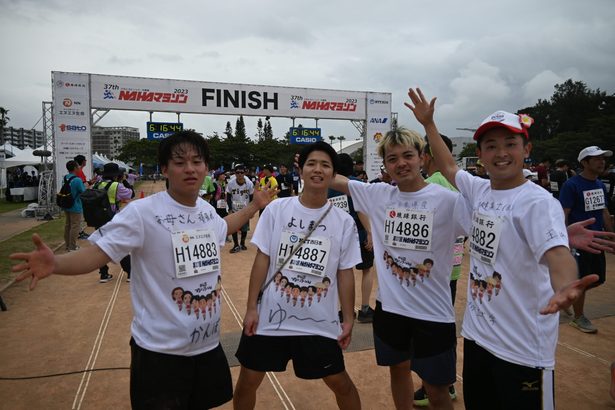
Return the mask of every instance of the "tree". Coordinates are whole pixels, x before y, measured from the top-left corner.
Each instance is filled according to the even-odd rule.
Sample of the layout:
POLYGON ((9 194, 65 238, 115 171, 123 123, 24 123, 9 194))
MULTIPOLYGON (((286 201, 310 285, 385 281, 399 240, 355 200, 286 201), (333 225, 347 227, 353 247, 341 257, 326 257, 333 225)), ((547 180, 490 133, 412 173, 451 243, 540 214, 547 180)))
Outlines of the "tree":
POLYGON ((272 140, 273 138, 273 133, 269 115, 268 117, 267 115, 264 128, 264 139, 267 140, 272 140))
POLYGON ((340 141, 340 153, 342 150, 342 143, 346 138, 344 136, 340 136, 336 138, 340 141))
POLYGON ((458 157, 459 158, 468 157, 472 157, 476 156, 477 143, 469 143, 465 144, 460 153, 458 157))
POLYGON ((9 111, 3 107, 0 107, 0 127, 3 128, 5 127, 10 119, 7 115, 9 111))
POLYGON ((261 118, 259 118, 257 124, 257 129, 256 136, 258 141, 262 141, 264 137, 263 123, 261 118))
POLYGON ((9 111, 3 107, 0 107, 0 141, 4 142, 4 129, 6 125, 10 119, 7 115, 9 111))
POLYGON ((139 140, 128 141, 121 149, 118 159, 125 162, 133 165, 137 167, 142 163, 146 166, 155 167, 158 162, 158 152, 159 140, 154 140, 141 139, 139 140))
POLYGON ((331 142, 330 143, 332 146, 333 144, 336 139, 336 137, 332 135, 331 135, 328 137, 331 142))
POLYGON ((227 138, 232 138, 233 136, 233 129, 232 129, 230 121, 227 121, 226 128, 224 132, 224 133, 227 138))
POLYGON ((247 141, 247 137, 245 125, 244 120, 242 115, 240 115, 236 122, 235 131, 235 139, 236 139, 240 141, 247 141))
POLYGON ((569 79, 563 83, 554 85, 555 91, 549 101, 539 99, 536 105, 519 110, 519 112, 529 114, 535 121, 529 131, 530 136, 533 141, 546 140, 554 137, 559 133, 584 131, 588 126, 588 121, 592 118, 603 115, 613 109, 613 96, 608 96, 604 91, 589 89, 584 82, 569 79))

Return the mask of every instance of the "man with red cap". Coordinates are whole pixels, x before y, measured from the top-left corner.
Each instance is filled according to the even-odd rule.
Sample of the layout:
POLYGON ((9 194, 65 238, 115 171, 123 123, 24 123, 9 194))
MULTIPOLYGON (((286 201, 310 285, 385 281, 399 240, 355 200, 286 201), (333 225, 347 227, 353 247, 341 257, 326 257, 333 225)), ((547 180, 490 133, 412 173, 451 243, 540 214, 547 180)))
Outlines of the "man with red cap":
POLYGON ((498 111, 487 117, 476 131, 477 154, 490 176, 489 180, 477 178, 457 167, 456 162, 440 136, 434 121, 435 99, 427 100, 419 89, 410 89, 408 94, 412 102, 406 105, 425 128, 436 164, 448 181, 456 187, 465 199, 472 221, 470 236, 470 268, 469 283, 479 283, 489 297, 479 297, 472 293, 472 286, 468 286, 467 304, 463 322, 464 351, 463 386, 465 407, 469 409, 496 408, 554 409, 554 369, 559 320, 558 312, 580 297, 585 289, 599 278, 594 274, 577 280, 577 268, 568 246, 568 237, 562 208, 546 190, 525 179, 522 172, 524 160, 529 156, 531 149, 527 130, 533 121, 528 115, 498 111))

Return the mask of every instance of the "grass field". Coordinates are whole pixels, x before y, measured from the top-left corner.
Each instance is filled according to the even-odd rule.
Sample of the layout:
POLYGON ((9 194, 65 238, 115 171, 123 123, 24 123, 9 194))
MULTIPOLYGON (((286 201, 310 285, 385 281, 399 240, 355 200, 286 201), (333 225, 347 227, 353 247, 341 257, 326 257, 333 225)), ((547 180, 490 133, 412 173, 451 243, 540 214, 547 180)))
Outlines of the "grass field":
POLYGON ((48 222, 20 234, 0 243, 0 286, 5 283, 9 282, 16 275, 10 271, 11 266, 16 263, 7 257, 11 254, 17 252, 29 251, 33 249, 33 244, 31 238, 33 233, 37 232, 52 250, 63 242, 64 226, 65 222, 63 217, 48 222))
POLYGON ((31 202, 9 202, 4 199, 0 200, 0 213, 2 213, 12 211, 18 209, 26 208, 31 202))

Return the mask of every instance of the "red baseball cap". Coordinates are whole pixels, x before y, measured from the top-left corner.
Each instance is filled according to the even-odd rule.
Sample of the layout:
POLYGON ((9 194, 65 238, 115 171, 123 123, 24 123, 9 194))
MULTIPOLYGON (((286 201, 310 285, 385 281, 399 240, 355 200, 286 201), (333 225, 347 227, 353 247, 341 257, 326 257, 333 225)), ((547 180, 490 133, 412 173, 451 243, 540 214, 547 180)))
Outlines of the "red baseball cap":
POLYGON ((493 128, 500 127, 506 128, 515 133, 524 135, 527 138, 529 138, 527 130, 530 127, 534 120, 526 114, 514 114, 501 110, 493 113, 484 120, 476 131, 473 137, 474 140, 478 140, 485 132, 493 128))

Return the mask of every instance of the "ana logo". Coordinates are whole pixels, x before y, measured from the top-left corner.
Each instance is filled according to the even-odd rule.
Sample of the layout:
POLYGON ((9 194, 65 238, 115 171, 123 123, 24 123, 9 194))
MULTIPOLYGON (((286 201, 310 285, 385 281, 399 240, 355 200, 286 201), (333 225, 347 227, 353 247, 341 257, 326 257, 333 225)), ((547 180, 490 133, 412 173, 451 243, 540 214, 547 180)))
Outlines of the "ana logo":
POLYGON ((388 118, 387 117, 384 117, 380 118, 372 118, 370 119, 370 123, 386 124, 388 120, 388 118))
POLYGON ((61 132, 69 132, 84 131, 88 130, 86 126, 61 124, 59 126, 61 132))
POLYGON ((498 121, 500 122, 504 120, 504 113, 500 112, 498 112, 491 116, 491 120, 494 121, 498 121))
POLYGON ((379 143, 380 141, 383 137, 382 133, 378 132, 374 134, 373 139, 376 143, 379 143))
POLYGON ((63 106, 69 108, 67 107, 71 107, 73 104, 72 100, 69 98, 65 98, 63 101, 63 106))
POLYGON ((396 212, 395 210, 391 210, 389 213, 389 217, 394 218, 396 217, 396 212))

